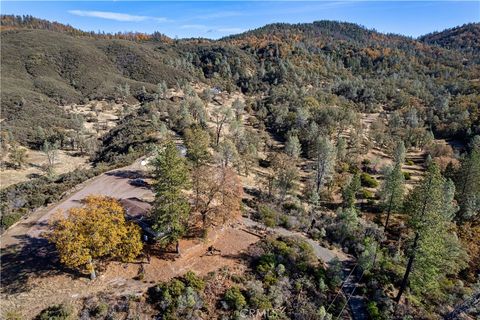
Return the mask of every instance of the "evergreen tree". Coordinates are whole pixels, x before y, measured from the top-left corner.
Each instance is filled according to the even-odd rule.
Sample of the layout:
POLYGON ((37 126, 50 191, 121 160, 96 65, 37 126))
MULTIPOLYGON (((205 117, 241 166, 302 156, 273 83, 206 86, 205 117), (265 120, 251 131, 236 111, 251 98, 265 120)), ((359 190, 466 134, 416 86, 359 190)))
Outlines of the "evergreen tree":
POLYGON ((324 185, 332 176, 334 171, 335 161, 335 155, 336 151, 332 144, 326 137, 321 137, 317 139, 316 147, 315 174, 315 181, 316 193, 320 192, 320 190, 324 185))
POLYGON ((189 186, 188 171, 184 160, 179 153, 173 141, 167 141, 152 163, 154 168, 153 173, 155 180, 154 188, 155 194, 155 200, 153 210, 153 216, 155 220, 154 229, 163 234, 161 241, 165 244, 177 242, 177 253, 178 251, 178 241, 185 233, 185 227, 188 219, 190 208, 187 200, 182 191, 189 186))
POLYGON ((467 220, 478 218, 480 217, 480 144, 474 142, 480 139, 478 135, 472 144, 472 149, 468 155, 462 160, 460 168, 455 180, 457 188, 457 192, 456 197, 460 207, 460 209, 457 215, 457 220, 464 222, 467 220))
POLYGON ((405 146, 402 140, 398 140, 398 141, 393 152, 393 160, 395 165, 399 164, 402 165, 405 161, 406 151, 405 146))
POLYGON ((390 216, 392 212, 399 212, 401 208, 403 203, 404 193, 404 181, 405 179, 402 171, 401 170, 401 165, 397 163, 394 167, 386 167, 385 177, 380 192, 384 210, 384 212, 386 215, 386 219, 384 227, 387 231, 390 216))
POLYGON ((415 234, 408 249, 408 260, 406 268, 396 300, 399 302, 408 284, 415 294, 423 294, 427 292, 433 293, 440 285, 447 274, 456 274, 464 264, 465 255, 456 236, 452 233, 453 223, 451 222, 456 210, 453 200, 454 192, 454 186, 452 182, 445 179, 440 173, 438 166, 431 164, 423 181, 410 193, 405 205, 405 211, 410 214, 409 225, 415 234))
POLYGON ((342 192, 343 202, 343 207, 347 208, 351 208, 355 207, 356 200, 356 196, 361 186, 361 182, 360 175, 357 173, 352 177, 350 182, 347 186, 342 192))
POLYGON ((292 134, 288 135, 287 140, 285 146, 285 153, 294 159, 298 159, 300 157, 301 151, 301 145, 297 135, 292 134))
POLYGON ((210 155, 208 148, 210 144, 210 136, 207 131, 204 130, 199 127, 194 127, 185 131, 185 145, 187 149, 187 158, 193 162, 194 166, 198 166, 209 161, 210 155))

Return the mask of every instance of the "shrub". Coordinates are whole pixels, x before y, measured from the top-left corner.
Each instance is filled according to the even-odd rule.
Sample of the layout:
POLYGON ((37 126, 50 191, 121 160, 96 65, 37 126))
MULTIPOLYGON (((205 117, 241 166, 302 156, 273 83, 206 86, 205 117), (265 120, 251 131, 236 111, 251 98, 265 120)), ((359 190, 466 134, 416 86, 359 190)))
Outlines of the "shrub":
POLYGON ((51 306, 40 312, 40 313, 36 318, 36 320, 63 320, 72 319, 74 318, 73 309, 69 306, 64 304, 61 304, 57 305, 51 306))
POLYGON ((109 307, 107 303, 103 302, 99 302, 95 307, 90 313, 92 316, 97 317, 103 317, 106 315, 107 315, 109 307))
POLYGON ((5 215, 2 214, 2 216, 0 222, 1 227, 6 230, 7 229, 21 219, 23 215, 21 212, 13 212, 13 213, 5 215))
POLYGON ((185 276, 172 279, 170 281, 161 283, 148 289, 148 302, 153 305, 156 309, 160 310, 162 314, 162 319, 180 319, 187 318, 187 315, 200 310, 203 306, 203 291, 198 289, 204 287, 204 282, 192 272, 188 272, 185 276))
POLYGON ((244 296, 238 287, 230 287, 225 293, 224 298, 225 302, 229 305, 229 307, 235 310, 239 310, 243 308, 246 304, 246 300, 244 296))
POLYGON ((277 211, 270 207, 262 204, 263 205, 259 205, 258 209, 258 213, 262 222, 267 226, 270 227, 274 227, 278 225, 279 215, 277 211))
POLYGON ((185 281, 187 285, 197 290, 203 290, 205 286, 205 282, 200 278, 193 272, 192 271, 188 271, 184 276, 185 281))
POLYGON ((21 314, 19 312, 15 311, 7 311, 5 314, 5 320, 22 320, 23 318, 21 314))
POLYGON ((376 303, 377 302, 371 301, 367 303, 367 310, 371 319, 376 320, 382 319, 381 318, 380 313, 376 303))
POLYGON ((411 173, 409 172, 404 171, 402 172, 404 176, 405 181, 406 180, 411 180, 411 173))
POLYGON ((411 166, 415 164, 411 159, 407 159, 409 160, 406 160, 406 165, 407 165, 411 166))
POLYGON ((361 192, 361 197, 364 199, 374 199, 375 196, 373 192, 369 190, 365 189, 362 189, 361 192))
POLYGON ((370 175, 366 173, 362 173, 360 179, 361 177, 361 185, 365 187, 374 188, 378 187, 378 182, 375 178, 370 175))
POLYGON ((114 167, 101 167, 103 168, 79 169, 60 175, 53 179, 44 176, 24 182, 9 186, 0 191, 1 214, 0 227, 4 230, 20 219, 23 215, 27 215, 37 208, 51 203, 60 200, 63 194, 67 191, 80 183, 114 167))

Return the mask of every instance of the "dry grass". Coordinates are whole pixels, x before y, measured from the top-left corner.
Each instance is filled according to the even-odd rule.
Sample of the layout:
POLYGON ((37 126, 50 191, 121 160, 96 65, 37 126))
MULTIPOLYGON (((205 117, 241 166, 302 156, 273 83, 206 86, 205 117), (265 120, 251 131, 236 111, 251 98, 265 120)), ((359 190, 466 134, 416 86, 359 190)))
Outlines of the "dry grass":
MULTIPOLYGON (((46 155, 41 151, 27 149, 27 164, 21 169, 2 168, 0 172, 0 189, 4 188, 10 185, 26 181, 32 178, 44 175, 46 174, 43 168, 47 163, 46 155)), ((57 160, 54 167, 54 171, 56 174, 60 174, 72 171, 78 168, 86 168, 90 166, 88 156, 74 156, 75 152, 69 151, 59 150, 57 160)))

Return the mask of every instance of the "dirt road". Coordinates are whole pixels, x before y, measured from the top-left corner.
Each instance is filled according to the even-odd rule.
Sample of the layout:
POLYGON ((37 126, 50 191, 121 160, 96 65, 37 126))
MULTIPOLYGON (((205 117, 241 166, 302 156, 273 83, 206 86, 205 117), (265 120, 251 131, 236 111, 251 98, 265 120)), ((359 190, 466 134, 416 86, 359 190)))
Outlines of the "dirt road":
POLYGON ((244 217, 243 220, 244 225, 248 227, 258 227, 263 228, 272 233, 283 236, 290 236, 297 237, 301 238, 307 242, 311 245, 317 258, 327 263, 336 258, 340 261, 345 261, 349 259, 349 256, 342 252, 338 250, 333 250, 326 248, 322 246, 316 241, 310 238, 306 235, 302 233, 285 229, 286 228, 278 227, 272 228, 268 227, 266 228, 262 223, 252 220, 248 218, 244 217))
POLYGON ((65 200, 55 205, 40 209, 25 219, 10 228, 2 235, 0 248, 4 249, 19 244, 24 236, 36 238, 40 237, 41 233, 47 230, 49 220, 58 212, 66 212, 69 208, 81 206, 81 200, 90 195, 104 195, 122 199, 136 198, 141 199, 153 199, 153 194, 148 188, 138 187, 131 185, 132 179, 139 178, 145 174, 145 167, 140 164, 141 160, 137 160, 132 165, 104 173, 83 183, 76 188, 79 190, 72 194, 65 200))

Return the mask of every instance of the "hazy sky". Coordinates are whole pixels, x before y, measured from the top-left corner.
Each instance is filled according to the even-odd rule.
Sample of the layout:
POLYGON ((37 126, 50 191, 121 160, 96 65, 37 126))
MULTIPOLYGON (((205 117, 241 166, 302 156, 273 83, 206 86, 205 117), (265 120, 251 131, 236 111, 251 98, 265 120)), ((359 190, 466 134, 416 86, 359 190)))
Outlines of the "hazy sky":
POLYGON ((274 1, 270 2, 258 1, 212 1, 208 2, 198 1, 177 1, 173 2, 161 1, 103 1, 99 2, 83 1, 1 1, 1 14, 26 14, 71 25, 86 31, 103 31, 107 32, 128 31, 152 32, 159 31, 171 37, 198 37, 217 38, 259 27, 268 23, 279 22, 299 23, 320 20, 334 20, 354 22, 379 31, 397 33, 415 37, 429 32, 441 30, 466 23, 480 21, 480 1, 471 1, 306 1, 274 1))

